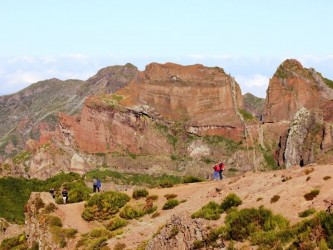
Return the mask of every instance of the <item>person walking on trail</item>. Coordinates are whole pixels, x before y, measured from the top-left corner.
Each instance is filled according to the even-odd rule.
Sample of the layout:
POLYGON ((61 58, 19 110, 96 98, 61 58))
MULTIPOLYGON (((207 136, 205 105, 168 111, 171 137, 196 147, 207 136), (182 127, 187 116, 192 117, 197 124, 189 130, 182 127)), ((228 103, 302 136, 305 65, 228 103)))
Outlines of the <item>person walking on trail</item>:
POLYGON ((63 188, 62 193, 63 200, 63 204, 66 204, 68 201, 68 192, 66 188, 63 188))
POLYGON ((97 187, 97 191, 100 192, 101 185, 101 181, 98 177, 97 179, 96 185, 97 187))
POLYGON ((221 181, 223 178, 223 172, 225 168, 225 166, 223 162, 220 162, 219 165, 219 177, 221 181))
POLYGON ((52 187, 49 191, 53 198, 54 200, 55 198, 55 189, 53 188, 52 187))
POLYGON ((214 171, 213 180, 218 180, 219 178, 219 174, 220 168, 218 164, 215 164, 213 167, 214 171))
POLYGON ((93 186, 93 192, 96 192, 97 188, 97 178, 95 177, 94 176, 92 180, 93 186))

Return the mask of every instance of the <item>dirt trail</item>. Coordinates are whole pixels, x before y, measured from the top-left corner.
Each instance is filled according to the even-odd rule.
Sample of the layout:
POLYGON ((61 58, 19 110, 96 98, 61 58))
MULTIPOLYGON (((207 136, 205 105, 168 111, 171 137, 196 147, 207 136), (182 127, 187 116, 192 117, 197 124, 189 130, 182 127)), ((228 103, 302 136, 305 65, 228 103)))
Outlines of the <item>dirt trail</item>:
POLYGON ((59 208, 57 212, 62 219, 63 226, 77 229, 79 233, 85 233, 90 231, 94 226, 93 224, 90 224, 84 220, 81 216, 83 211, 84 211, 84 206, 85 202, 79 202, 81 203, 76 203, 63 205, 59 205, 59 208))

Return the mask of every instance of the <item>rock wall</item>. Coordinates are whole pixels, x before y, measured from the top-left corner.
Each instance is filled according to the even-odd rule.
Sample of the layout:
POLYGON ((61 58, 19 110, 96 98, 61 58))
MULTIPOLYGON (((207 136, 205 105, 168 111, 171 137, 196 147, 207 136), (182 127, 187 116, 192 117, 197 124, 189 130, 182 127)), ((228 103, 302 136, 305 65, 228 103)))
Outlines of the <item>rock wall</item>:
POLYGON ((189 214, 183 213, 172 215, 171 219, 168 220, 165 226, 158 235, 151 239, 145 249, 146 250, 153 250, 157 249, 162 250, 167 250, 171 249, 176 250, 187 250, 194 249, 194 241, 199 241, 204 239, 207 233, 204 228, 202 224, 197 220, 192 220, 189 214))

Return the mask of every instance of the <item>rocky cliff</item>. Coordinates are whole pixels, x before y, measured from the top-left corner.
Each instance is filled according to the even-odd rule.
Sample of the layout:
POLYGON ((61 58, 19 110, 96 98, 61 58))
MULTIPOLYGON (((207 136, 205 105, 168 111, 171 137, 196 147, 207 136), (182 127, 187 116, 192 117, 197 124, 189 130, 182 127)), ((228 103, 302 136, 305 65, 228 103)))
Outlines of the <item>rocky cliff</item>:
POLYGON ((39 139, 40 135, 40 130, 46 131, 50 131, 54 130, 58 123, 58 113, 63 112, 73 115, 80 111, 87 96, 99 93, 107 93, 115 91, 121 88, 133 79, 137 77, 138 71, 136 67, 130 64, 119 66, 108 67, 101 70, 94 76, 85 81, 75 80, 69 80, 63 81, 56 79, 52 79, 38 82, 22 90, 15 94, 6 96, 0 96, 0 159, 6 156, 13 156, 23 149, 28 139, 39 139))
POLYGON ((313 69, 304 68, 298 61, 290 59, 285 61, 280 65, 270 81, 269 84, 263 118, 264 123, 262 126, 265 131, 266 137, 266 144, 268 147, 277 146, 276 155, 276 159, 279 165, 284 165, 288 167, 295 165, 299 165, 303 166, 323 158, 326 152, 333 148, 332 139, 332 117, 333 109, 329 109, 331 103, 333 99, 333 90, 329 84, 329 80, 324 77, 313 69))

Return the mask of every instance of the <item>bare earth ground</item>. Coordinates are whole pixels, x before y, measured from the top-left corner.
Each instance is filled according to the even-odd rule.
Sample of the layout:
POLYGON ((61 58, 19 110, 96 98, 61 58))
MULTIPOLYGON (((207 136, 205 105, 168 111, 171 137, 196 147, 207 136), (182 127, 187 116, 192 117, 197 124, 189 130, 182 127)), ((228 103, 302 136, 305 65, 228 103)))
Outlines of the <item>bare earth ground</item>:
MULTIPOLYGON (((178 185, 171 188, 158 189, 158 188, 148 190, 150 195, 158 194, 159 198, 155 203, 158 207, 159 216, 151 219, 151 215, 147 215, 137 220, 131 220, 129 224, 124 228, 124 233, 109 240, 108 243, 111 249, 118 243, 124 243, 127 249, 136 249, 141 242, 151 239, 154 233, 158 232, 159 228, 164 225, 171 216, 173 214, 185 211, 192 214, 210 201, 220 203, 228 193, 234 193, 242 199, 243 203, 239 208, 259 207, 261 205, 283 215, 294 223, 300 220, 298 213, 310 208, 315 208, 317 211, 322 210, 326 210, 329 205, 333 203, 333 164, 331 165, 314 165, 301 168, 295 167, 285 170, 260 173, 256 173, 248 172, 235 177, 227 178, 222 181, 215 181, 178 185), (178 206, 170 210, 161 210, 166 201, 165 194, 177 194, 177 199, 183 202, 178 206), (306 201, 304 195, 314 189, 320 189, 319 195, 313 201, 306 201), (275 195, 279 195, 280 199, 276 203, 271 203, 271 198, 275 195), (322 179, 326 176, 332 177, 327 180, 322 179)), ((60 205, 56 213, 62 218, 64 227, 76 228, 79 233, 85 233, 96 227, 102 226, 99 222, 87 222, 82 219, 81 215, 84 209, 84 202, 74 204, 60 205)), ((219 221, 206 221, 205 223, 213 228, 222 225, 225 217, 223 215, 219 221)), ((78 238, 70 241, 66 249, 74 249, 78 238)), ((107 191, 110 184, 104 184, 104 190, 107 191)), ((125 191, 130 197, 132 194, 132 190, 125 191)), ((139 202, 145 203, 144 199, 139 202)))

